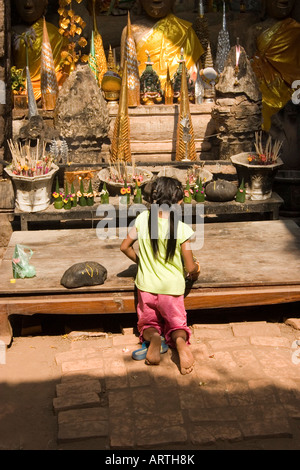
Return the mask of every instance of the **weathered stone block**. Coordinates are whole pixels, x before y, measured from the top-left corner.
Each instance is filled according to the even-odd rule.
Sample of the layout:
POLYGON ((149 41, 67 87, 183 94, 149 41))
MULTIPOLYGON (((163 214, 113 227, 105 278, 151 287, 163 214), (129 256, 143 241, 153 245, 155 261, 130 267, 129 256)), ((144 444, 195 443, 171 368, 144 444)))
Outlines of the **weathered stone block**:
POLYGON ((56 384, 56 391, 57 397, 61 397, 81 394, 94 392, 95 393, 101 393, 101 385, 99 380, 85 380, 83 381, 79 381, 68 383, 56 384))
POLYGON ((279 326, 275 324, 263 322, 245 322, 241 323, 231 324, 234 336, 238 337, 249 336, 247 337, 254 336, 281 336, 281 332, 279 326))
POLYGON ((77 408, 84 408, 96 406, 100 405, 100 399, 98 394, 94 392, 89 392, 85 393, 74 395, 59 397, 53 399, 53 403, 54 413, 56 414, 60 411, 72 409, 77 408))

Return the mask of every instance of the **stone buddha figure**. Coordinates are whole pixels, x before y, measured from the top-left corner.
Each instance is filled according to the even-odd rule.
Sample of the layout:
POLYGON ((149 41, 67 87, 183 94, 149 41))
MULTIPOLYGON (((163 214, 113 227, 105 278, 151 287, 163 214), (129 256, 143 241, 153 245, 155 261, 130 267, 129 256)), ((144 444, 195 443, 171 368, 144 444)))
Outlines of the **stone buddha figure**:
MULTIPOLYGON (((40 72, 41 52, 43 36, 43 17, 47 11, 48 0, 12 0, 12 6, 18 17, 17 23, 12 26, 12 30, 14 35, 13 48, 13 63, 17 68, 24 69, 26 65, 26 49, 24 41, 19 41, 17 37, 31 28, 34 30, 35 36, 32 46, 28 48, 28 55, 29 67, 35 98, 37 101, 41 96, 41 77, 40 72)), ((56 26, 47 22, 46 24, 51 45, 58 84, 61 85, 65 77, 61 70, 61 52, 67 41, 59 32, 56 26)))
MULTIPOLYGON (((132 32, 136 46, 137 57, 139 64, 139 74, 141 76, 145 68, 149 53, 153 64, 153 68, 159 76, 162 88, 166 80, 168 66, 170 75, 172 78, 178 67, 181 54, 181 49, 183 49, 187 70, 196 65, 204 51, 194 31, 190 22, 181 19, 173 14, 173 8, 175 4, 175 0, 139 0, 145 16, 136 22, 132 21, 132 32)), ((121 66, 123 66, 124 56, 124 47, 127 31, 127 27, 125 27, 122 34, 121 45, 121 66)))
POLYGON ((295 0, 263 0, 263 14, 264 20, 260 23, 252 27, 249 33, 249 42, 247 46, 248 55, 253 58, 252 66, 257 77, 262 94, 263 102, 263 127, 267 132, 270 128, 271 122, 271 117, 284 107, 286 103, 290 100, 293 93, 292 83, 300 77, 300 24, 290 16, 295 4, 295 0))

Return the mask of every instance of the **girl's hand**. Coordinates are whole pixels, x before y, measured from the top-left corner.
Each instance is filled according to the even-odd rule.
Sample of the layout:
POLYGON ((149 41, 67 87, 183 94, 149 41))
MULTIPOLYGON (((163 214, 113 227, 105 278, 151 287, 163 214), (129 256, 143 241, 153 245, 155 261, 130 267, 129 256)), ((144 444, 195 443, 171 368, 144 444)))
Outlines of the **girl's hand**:
POLYGON ((186 279, 191 280, 195 280, 198 278, 200 271, 200 266, 199 261, 195 257, 191 249, 189 240, 188 240, 181 245, 181 251, 183 259, 184 269, 187 274, 186 275, 186 279))
POLYGON ((195 269, 197 270, 187 273, 187 274, 186 278, 193 281, 197 280, 199 276, 200 272, 200 264, 198 260, 194 257, 193 258, 194 263, 195 265, 195 269))

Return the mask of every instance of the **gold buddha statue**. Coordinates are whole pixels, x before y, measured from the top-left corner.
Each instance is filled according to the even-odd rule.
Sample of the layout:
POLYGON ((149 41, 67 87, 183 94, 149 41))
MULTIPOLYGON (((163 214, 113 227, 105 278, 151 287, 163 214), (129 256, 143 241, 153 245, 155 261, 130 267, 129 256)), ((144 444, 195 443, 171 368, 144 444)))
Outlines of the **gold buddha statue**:
MULTIPOLYGON (((167 76, 167 71, 169 67, 170 76, 173 77, 178 67, 178 61, 181 56, 181 50, 183 49, 186 65, 188 70, 195 66, 200 58, 204 51, 192 27, 191 23, 179 18, 173 14, 173 8, 175 4, 175 0, 139 0, 142 8, 146 15, 139 19, 137 23, 132 20, 132 32, 136 46, 137 57, 139 64, 139 74, 142 75, 149 53, 153 64, 153 68, 158 75, 163 89, 167 76)), ((124 46, 126 37, 127 27, 125 27, 122 34, 121 45, 121 67, 123 66, 124 56, 124 46)))
POLYGON ((270 128, 271 122, 271 117, 284 107, 286 103, 290 100, 293 93, 292 85, 294 81, 299 79, 300 75, 300 23, 295 20, 290 16, 295 4, 295 0, 263 0, 263 16, 268 17, 260 23, 251 28, 253 34, 249 34, 249 38, 252 38, 248 44, 247 51, 250 57, 253 56, 252 66, 257 77, 262 94, 263 106, 262 110, 263 116, 263 127, 267 132, 270 128))
MULTIPOLYGON (((48 0, 12 0, 12 6, 18 17, 17 23, 11 27, 14 35, 13 50, 13 64, 19 69, 24 69, 26 65, 26 48, 24 42, 16 39, 22 34, 32 28, 35 34, 35 39, 31 47, 28 48, 28 58, 30 74, 34 92, 35 99, 39 100, 41 96, 41 55, 43 36, 43 18, 47 10, 48 0)), ((58 85, 61 85, 66 77, 61 70, 61 52, 67 44, 67 39, 61 36, 57 27, 48 22, 46 23, 53 56, 54 64, 57 77, 58 85)))

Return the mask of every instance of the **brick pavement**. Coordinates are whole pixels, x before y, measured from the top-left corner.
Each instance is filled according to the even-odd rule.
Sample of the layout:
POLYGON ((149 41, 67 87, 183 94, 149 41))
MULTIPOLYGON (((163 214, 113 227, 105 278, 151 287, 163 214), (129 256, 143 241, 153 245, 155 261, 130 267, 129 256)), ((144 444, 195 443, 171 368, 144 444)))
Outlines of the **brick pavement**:
POLYGON ((146 366, 144 362, 131 360, 131 352, 138 347, 138 338, 130 329, 120 334, 106 334, 86 340, 79 338, 70 342, 70 350, 56 355, 56 362, 61 366, 61 383, 57 385, 53 406, 58 422, 58 441, 61 446, 71 441, 87 441, 93 438, 100 439, 105 449, 153 449, 176 448, 181 449, 204 448, 221 443, 237 443, 260 439, 294 438, 294 429, 298 429, 300 414, 300 347, 294 342, 300 338, 300 319, 290 319, 282 324, 263 321, 221 324, 196 324, 192 326, 191 346, 195 359, 195 368, 189 376, 182 376, 179 371, 177 353, 170 350, 162 356, 161 365, 154 367, 146 366))

